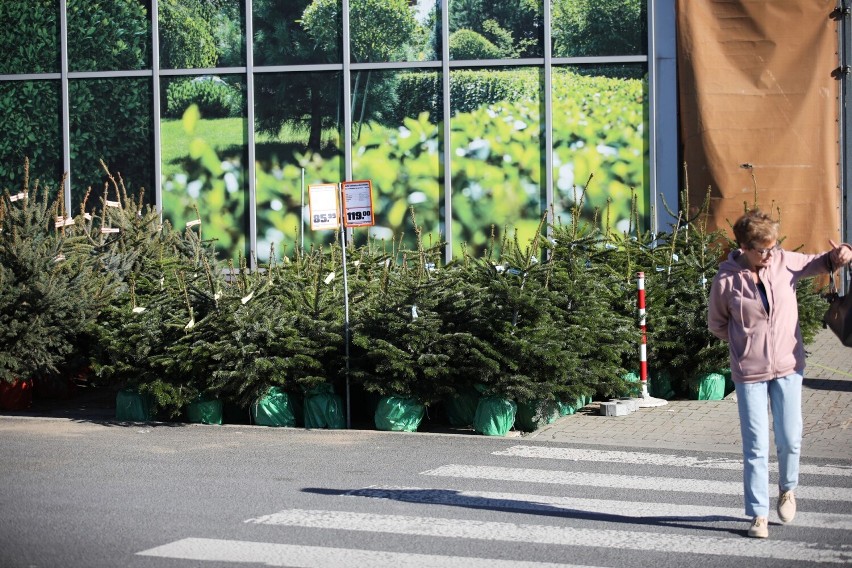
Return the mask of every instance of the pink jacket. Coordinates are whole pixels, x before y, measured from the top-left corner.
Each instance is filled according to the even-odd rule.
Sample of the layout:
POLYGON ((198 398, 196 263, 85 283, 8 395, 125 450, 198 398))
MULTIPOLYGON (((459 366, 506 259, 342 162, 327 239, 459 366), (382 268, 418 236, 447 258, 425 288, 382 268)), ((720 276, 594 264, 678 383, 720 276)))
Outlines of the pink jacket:
POLYGON ((741 267, 735 260, 742 252, 735 249, 721 265, 712 283, 707 319, 709 329, 712 334, 729 343, 732 380, 741 383, 765 381, 795 373, 803 373, 805 366, 804 348, 798 318, 798 308, 795 289, 799 279, 829 272, 828 253, 812 255, 781 251, 773 255, 770 265, 759 270, 759 278, 764 284, 770 309, 766 312, 757 286, 750 274, 749 269, 741 267))

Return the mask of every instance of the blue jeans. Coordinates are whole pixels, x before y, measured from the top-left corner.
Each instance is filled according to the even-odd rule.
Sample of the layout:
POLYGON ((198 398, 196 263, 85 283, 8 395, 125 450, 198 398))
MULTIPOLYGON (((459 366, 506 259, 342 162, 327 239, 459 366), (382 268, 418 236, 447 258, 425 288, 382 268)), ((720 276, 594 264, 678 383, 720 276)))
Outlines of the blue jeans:
POLYGON ((802 374, 793 374, 764 382, 752 383, 739 383, 735 385, 737 398, 743 448, 744 468, 743 475, 745 514, 750 517, 760 516, 767 517, 769 510, 769 407, 771 407, 779 471, 779 491, 793 490, 798 484, 799 464, 803 428, 801 406, 802 374))

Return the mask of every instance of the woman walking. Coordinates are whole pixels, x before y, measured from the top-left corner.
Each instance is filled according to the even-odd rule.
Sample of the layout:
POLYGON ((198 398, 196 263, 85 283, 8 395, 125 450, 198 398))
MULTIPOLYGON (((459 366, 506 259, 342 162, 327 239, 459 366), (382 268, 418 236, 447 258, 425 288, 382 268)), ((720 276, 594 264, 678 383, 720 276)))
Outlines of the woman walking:
POLYGON ((768 538, 769 486, 769 406, 771 410, 779 471, 778 517, 784 523, 792 521, 797 510, 794 491, 797 486, 802 435, 801 392, 805 360, 796 296, 796 282, 800 279, 829 272, 852 261, 852 245, 829 242, 832 250, 818 255, 802 254, 783 250, 778 243, 778 222, 755 208, 737 220, 733 227, 738 246, 721 265, 712 285, 708 313, 708 329, 716 336, 728 342, 732 377, 735 384, 743 448, 744 468, 743 475, 745 514, 753 519, 747 535, 758 538, 768 538))

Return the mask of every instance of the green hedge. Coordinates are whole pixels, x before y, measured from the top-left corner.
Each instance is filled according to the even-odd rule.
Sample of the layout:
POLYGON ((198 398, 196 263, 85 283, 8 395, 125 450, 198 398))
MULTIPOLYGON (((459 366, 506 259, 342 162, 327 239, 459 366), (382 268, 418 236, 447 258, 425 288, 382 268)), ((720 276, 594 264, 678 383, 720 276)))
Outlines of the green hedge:
POLYGON ((165 116, 169 118, 180 118, 186 110, 193 104, 197 105, 202 117, 206 119, 215 118, 242 117, 244 104, 242 94, 238 89, 230 85, 223 80, 213 76, 204 76, 190 79, 178 79, 169 83, 167 90, 167 100, 165 116))

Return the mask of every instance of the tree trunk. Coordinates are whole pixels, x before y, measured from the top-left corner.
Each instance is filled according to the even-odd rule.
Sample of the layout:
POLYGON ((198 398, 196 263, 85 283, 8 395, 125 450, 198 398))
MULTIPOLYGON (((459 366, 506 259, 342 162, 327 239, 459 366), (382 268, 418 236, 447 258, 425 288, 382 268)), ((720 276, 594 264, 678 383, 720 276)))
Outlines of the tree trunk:
POLYGON ((322 125, 322 116, 321 112, 322 108, 321 96, 317 89, 313 88, 311 91, 311 107, 310 130, 308 144, 308 148, 316 152, 321 151, 322 125))

